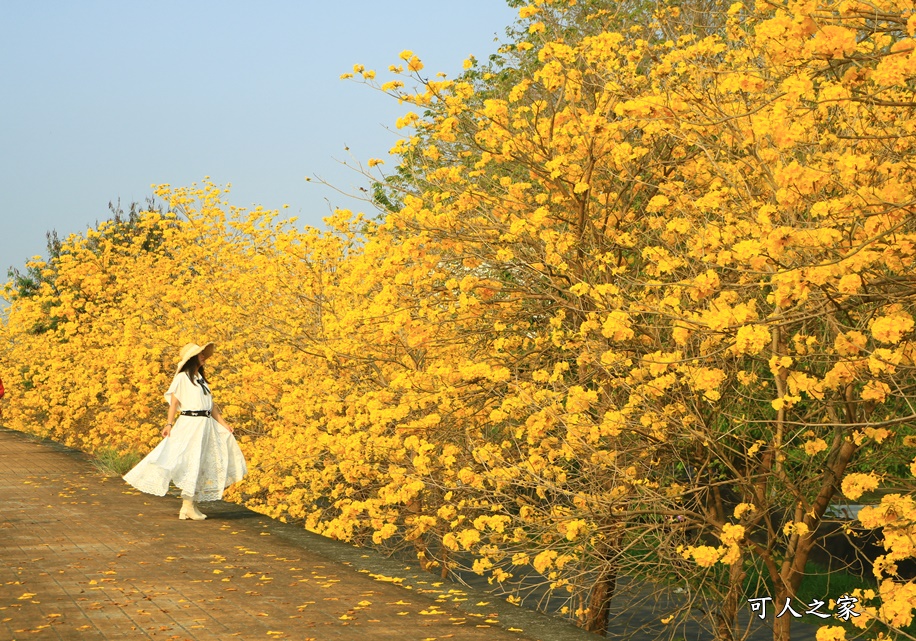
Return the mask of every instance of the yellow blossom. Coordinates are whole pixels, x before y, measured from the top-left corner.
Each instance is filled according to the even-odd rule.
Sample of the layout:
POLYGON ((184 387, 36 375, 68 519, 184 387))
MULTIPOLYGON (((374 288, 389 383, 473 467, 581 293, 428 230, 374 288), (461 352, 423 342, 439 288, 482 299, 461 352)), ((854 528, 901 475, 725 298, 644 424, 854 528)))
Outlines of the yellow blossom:
POLYGON ((872 472, 866 473, 851 473, 846 475, 843 479, 841 485, 842 491, 845 496, 851 500, 857 500, 861 497, 863 493, 876 489, 880 483, 880 479, 872 472))

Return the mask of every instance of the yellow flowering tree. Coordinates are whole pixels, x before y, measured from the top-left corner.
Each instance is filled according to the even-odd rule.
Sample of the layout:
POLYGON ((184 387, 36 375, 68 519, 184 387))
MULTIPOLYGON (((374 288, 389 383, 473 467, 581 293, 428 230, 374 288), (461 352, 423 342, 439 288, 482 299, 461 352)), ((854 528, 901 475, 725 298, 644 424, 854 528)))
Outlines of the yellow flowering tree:
MULTIPOLYGON (((751 565, 770 578, 777 610, 798 594, 816 530, 849 467, 866 454, 869 466, 881 470, 883 456, 898 457, 910 411, 912 312, 907 274, 912 260, 910 134, 902 111, 911 105, 912 49, 908 8, 884 7, 877 24, 853 5, 794 4, 757 10, 735 3, 722 18, 723 29, 706 37, 677 32, 676 10, 663 9, 658 22, 623 33, 597 29, 584 37, 570 36, 568 4, 543 2, 521 8, 529 38, 512 45, 515 51, 537 51, 535 68, 512 71, 517 83, 502 96, 481 92, 472 79, 423 81, 419 93, 404 92, 405 80, 379 86, 426 111, 425 119, 408 113, 401 123, 417 132, 397 145, 418 185, 386 223, 408 235, 423 234, 439 243, 457 289, 493 328, 475 333, 476 362, 510 367, 505 386, 494 385, 466 484, 480 491, 464 521, 481 525, 446 537, 444 547, 474 549, 505 575, 505 559, 530 560, 523 552, 509 553, 531 536, 543 547, 534 564, 557 588, 570 585, 583 566, 592 572, 581 614, 587 627, 600 631, 618 572, 668 572, 668 587, 686 580, 720 596, 709 625, 724 639, 738 635, 735 616, 751 565), (492 534, 480 508, 506 516, 492 534), (639 547, 656 551, 641 558, 630 553, 639 547), (696 571, 725 565, 724 573, 696 571)), ((852 475, 845 496, 854 500, 873 485, 874 475, 852 475)), ((788 638, 788 618, 776 621, 776 638, 788 638)), ((422 69, 409 51, 407 72, 422 69)))
MULTIPOLYGON (((910 483, 913 366, 914 152, 914 9, 911 5, 810 2, 726 7, 699 26, 687 16, 702 5, 661 6, 651 18, 643 7, 544 0, 521 5, 512 41, 489 66, 471 60, 459 79, 425 78, 421 58, 405 50, 390 82, 359 65, 352 74, 408 103, 394 178, 384 178, 379 159, 368 162, 384 212, 374 221, 340 210, 327 220, 327 230, 300 229, 279 212, 233 208, 214 184, 155 190, 167 207, 108 222, 62 241, 49 260, 29 263, 34 279, 6 289, 11 305, 1 350, 14 427, 42 433, 79 447, 147 450, 155 441, 166 408, 161 399, 178 345, 195 339, 217 341, 215 391, 238 428, 252 472, 232 493, 260 511, 339 539, 392 548, 410 546, 429 569, 481 572, 510 591, 539 580, 587 630, 604 632, 618 579, 625 576, 670 599, 657 616, 670 635, 696 620, 718 639, 741 638, 738 612, 747 599, 771 590, 776 613, 797 597, 828 506, 840 496, 856 501, 885 481, 910 483)), ((853 622, 876 634, 910 624, 914 586, 896 574, 898 562, 911 556, 912 497, 894 493, 861 513, 862 525, 882 529, 887 553, 874 567, 880 581, 853 622)), ((774 639, 789 639, 788 616, 774 620, 774 639)), ((843 639, 846 629, 830 624, 819 636, 843 639)))

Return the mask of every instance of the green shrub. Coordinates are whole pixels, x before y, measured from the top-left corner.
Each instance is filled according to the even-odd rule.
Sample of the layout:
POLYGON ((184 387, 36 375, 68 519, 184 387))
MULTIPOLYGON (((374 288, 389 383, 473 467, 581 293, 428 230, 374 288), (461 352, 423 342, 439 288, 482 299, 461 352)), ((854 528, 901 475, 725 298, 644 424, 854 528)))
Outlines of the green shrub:
POLYGON ((135 452, 127 452, 118 450, 114 448, 102 448, 94 453, 93 463, 98 470, 103 474, 107 476, 121 476, 131 469, 141 460, 142 456, 135 452))

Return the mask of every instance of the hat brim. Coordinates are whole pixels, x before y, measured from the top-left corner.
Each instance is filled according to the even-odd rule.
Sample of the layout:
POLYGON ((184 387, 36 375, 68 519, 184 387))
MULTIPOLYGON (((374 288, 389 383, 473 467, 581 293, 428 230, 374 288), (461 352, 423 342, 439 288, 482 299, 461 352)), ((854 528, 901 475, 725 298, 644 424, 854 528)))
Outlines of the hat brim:
POLYGON ((196 346, 195 349, 190 350, 180 362, 176 365, 175 374, 179 373, 184 366, 191 358, 200 354, 204 354, 208 358, 212 355, 215 349, 215 343, 209 342, 201 346, 196 346))

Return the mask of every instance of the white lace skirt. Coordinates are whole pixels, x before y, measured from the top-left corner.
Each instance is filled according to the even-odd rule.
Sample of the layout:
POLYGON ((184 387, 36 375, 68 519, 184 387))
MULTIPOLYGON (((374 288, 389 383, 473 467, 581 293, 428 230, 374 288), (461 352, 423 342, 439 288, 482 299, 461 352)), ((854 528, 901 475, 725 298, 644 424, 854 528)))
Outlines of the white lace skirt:
POLYGON ((166 494, 171 482, 180 489, 183 495, 191 495, 195 501, 213 501, 221 499, 225 488, 243 478, 247 471, 245 459, 231 432, 209 417, 179 416, 169 435, 139 463, 123 477, 126 482, 142 492, 162 496, 166 494))

